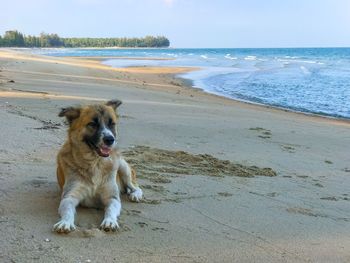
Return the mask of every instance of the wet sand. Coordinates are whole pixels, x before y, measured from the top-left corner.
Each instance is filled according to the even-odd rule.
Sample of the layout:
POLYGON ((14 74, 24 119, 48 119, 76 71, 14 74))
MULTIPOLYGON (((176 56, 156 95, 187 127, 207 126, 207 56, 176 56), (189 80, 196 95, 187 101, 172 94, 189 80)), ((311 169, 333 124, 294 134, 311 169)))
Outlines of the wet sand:
POLYGON ((114 69, 89 59, 59 58, 32 55, 15 51, 0 49, 0 115, 2 122, 0 152, 0 223, 2 230, 0 245, 0 261, 5 262, 260 262, 348 262, 350 258, 350 150, 350 124, 346 122, 311 116, 242 103, 204 93, 200 90, 187 87, 185 82, 171 75, 189 68, 146 68, 114 69), (79 208, 76 220, 78 230, 68 235, 59 235, 52 232, 52 226, 58 219, 59 190, 56 182, 55 157, 66 136, 66 126, 57 115, 61 107, 77 104, 108 100, 115 97, 124 101, 120 109, 120 146, 126 157, 136 167, 146 199, 136 205, 123 198, 123 208, 120 220, 121 229, 117 234, 105 233, 97 229, 104 214, 101 210, 79 208))

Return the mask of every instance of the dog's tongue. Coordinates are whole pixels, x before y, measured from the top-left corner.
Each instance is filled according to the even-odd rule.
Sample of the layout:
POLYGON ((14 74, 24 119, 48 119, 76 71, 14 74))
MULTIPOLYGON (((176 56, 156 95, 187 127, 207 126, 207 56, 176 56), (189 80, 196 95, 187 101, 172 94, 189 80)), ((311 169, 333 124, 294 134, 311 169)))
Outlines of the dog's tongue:
POLYGON ((101 146, 99 150, 100 150, 101 154, 105 157, 108 157, 111 151, 111 148, 107 146, 101 146))

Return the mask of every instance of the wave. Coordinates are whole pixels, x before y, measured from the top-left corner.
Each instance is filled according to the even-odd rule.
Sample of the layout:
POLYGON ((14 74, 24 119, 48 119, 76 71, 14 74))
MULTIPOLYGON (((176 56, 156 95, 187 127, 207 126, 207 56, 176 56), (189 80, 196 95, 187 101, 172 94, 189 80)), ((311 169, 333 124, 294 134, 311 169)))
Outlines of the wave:
POLYGON ((177 54, 171 53, 162 53, 165 55, 171 57, 177 58, 179 56, 177 54))
POLYGON ((247 56, 243 59, 246 60, 253 61, 257 59, 257 57, 255 56, 247 56))
POLYGON ((235 57, 232 57, 231 54, 226 54, 224 57, 231 60, 236 60, 239 58, 235 57))
POLYGON ((276 59, 281 62, 296 63, 314 64, 323 65, 326 63, 312 60, 305 60, 289 59, 276 59))

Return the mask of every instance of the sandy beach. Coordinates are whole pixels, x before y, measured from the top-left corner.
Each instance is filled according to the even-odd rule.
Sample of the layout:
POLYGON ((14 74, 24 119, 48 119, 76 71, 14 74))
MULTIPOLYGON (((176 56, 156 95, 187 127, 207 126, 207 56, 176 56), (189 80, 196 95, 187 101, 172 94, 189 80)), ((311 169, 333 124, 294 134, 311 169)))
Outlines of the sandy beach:
POLYGON ((100 64, 100 60, 40 56, 8 49, 0 49, 0 115, 1 119, 0 168, 0 224, 2 231, 0 242, 0 262, 350 262, 350 122, 302 114, 239 102, 217 96, 186 86, 186 81, 176 78, 174 74, 185 72, 190 68, 136 67, 119 69, 100 64), (131 164, 136 168, 141 187, 145 193, 145 201, 133 204, 123 198, 120 221, 121 229, 118 233, 106 233, 97 229, 104 214, 101 210, 79 208, 76 220, 78 230, 65 236, 51 231, 58 218, 59 190, 56 180, 56 154, 66 138, 66 124, 57 116, 61 107, 109 100, 115 98, 122 100, 124 104, 120 108, 120 148, 131 164))

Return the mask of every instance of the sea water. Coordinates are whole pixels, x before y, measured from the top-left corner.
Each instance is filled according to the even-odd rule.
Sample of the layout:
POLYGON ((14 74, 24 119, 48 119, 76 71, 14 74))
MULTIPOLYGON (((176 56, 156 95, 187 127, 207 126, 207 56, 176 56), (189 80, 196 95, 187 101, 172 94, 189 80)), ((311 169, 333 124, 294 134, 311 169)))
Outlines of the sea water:
POLYGON ((103 63, 115 67, 146 66, 173 66, 200 67, 200 70, 180 75, 182 77, 192 80, 194 86, 208 92, 234 99, 278 107, 308 113, 312 113, 340 118, 350 118, 350 48, 287 48, 255 49, 176 49, 169 48, 165 49, 39 49, 33 52, 47 55, 58 56, 90 56, 152 58, 164 58, 168 60, 116 59, 107 59, 103 63))

